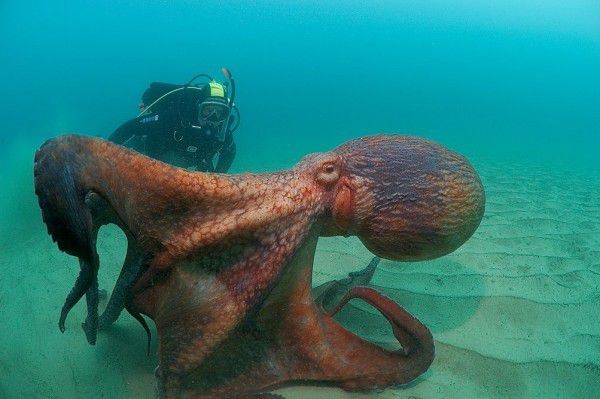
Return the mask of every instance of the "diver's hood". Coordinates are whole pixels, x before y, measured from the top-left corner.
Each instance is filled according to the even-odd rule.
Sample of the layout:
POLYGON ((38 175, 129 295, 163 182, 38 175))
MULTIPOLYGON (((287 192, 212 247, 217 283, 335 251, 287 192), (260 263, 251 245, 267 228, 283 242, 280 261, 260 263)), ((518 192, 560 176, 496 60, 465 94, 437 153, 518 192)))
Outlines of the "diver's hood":
POLYGON ((226 133, 228 128, 231 110, 228 102, 224 97, 216 96, 211 96, 198 104, 198 125, 203 128, 221 142, 225 140, 226 133))

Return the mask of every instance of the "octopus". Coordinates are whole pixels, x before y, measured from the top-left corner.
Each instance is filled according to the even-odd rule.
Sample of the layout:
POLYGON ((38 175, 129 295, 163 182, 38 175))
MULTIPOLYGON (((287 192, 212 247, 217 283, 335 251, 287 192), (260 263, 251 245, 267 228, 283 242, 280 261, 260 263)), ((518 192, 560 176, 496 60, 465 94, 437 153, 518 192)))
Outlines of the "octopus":
POLYGON ((384 134, 354 139, 326 153, 307 155, 291 169, 272 173, 230 175, 194 172, 171 166, 101 139, 77 135, 62 135, 46 142, 35 155, 34 186, 47 230, 60 250, 79 259, 80 273, 62 308, 58 326, 63 332, 68 313, 85 295, 88 313, 83 328, 89 343, 95 343, 97 333, 111 325, 125 309, 147 329, 145 316, 155 323, 157 334, 157 391, 161 398, 274 398, 273 388, 296 383, 325 383, 350 391, 365 391, 407 384, 426 372, 434 359, 434 342, 429 329, 396 302, 364 284, 369 280, 380 257, 396 261, 417 261, 440 257, 457 249, 476 231, 484 212, 485 196, 480 178, 464 157, 435 142, 411 136, 384 134), (313 265, 318 238, 324 236, 356 236, 376 258, 364 272, 314 291, 312 287, 313 265), (99 257, 96 248, 98 229, 111 222, 122 228, 129 243, 123 267, 103 314, 98 313, 99 292, 98 285, 99 257), (354 335, 333 318, 351 300, 361 300, 374 307, 389 323, 400 349, 387 349, 354 335))

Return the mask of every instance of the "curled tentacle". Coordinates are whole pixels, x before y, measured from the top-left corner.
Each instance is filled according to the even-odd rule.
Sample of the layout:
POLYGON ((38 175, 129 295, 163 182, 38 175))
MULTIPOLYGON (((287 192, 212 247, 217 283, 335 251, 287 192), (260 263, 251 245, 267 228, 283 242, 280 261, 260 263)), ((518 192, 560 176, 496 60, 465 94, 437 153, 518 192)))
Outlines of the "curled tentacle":
POLYGON ((353 287, 329 313, 332 317, 347 304, 347 302, 354 298, 362 299, 378 310, 388 321, 392 327, 393 333, 396 338, 402 346, 402 355, 412 358, 411 364, 414 372, 418 375, 425 371, 429 366, 433 360, 435 351, 433 339, 429 330, 418 320, 405 310, 399 306, 393 301, 371 288, 365 287, 353 287))
POLYGON ((349 273, 348 277, 341 280, 335 280, 324 284, 314 289, 315 298, 315 302, 321 306, 325 311, 330 311, 352 287, 363 286, 369 284, 381 259, 378 256, 374 256, 367 266, 363 269, 358 271, 349 273))
POLYGON ((143 328, 145 330, 147 338, 147 355, 149 356, 150 352, 151 338, 151 333, 149 328, 145 320, 141 314, 132 310, 127 307, 125 307, 125 308, 129 314, 137 320, 143 328))

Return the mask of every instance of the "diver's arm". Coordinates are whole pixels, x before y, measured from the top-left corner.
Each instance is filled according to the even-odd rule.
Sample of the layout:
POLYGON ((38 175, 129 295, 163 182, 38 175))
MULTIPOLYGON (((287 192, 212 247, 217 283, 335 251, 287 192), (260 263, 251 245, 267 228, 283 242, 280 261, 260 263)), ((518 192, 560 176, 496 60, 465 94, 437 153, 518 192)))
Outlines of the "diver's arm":
POLYGON ((205 172, 213 172, 215 171, 213 165, 212 160, 200 159, 198 159, 196 166, 195 164, 195 169, 196 171, 205 172))
POLYGON ((124 123, 113 132, 108 138, 108 140, 117 144, 121 145, 138 133, 137 129, 138 123, 137 124, 137 118, 128 121, 124 123))
POLYGON ((215 172, 220 173, 225 173, 228 171, 232 164, 236 154, 236 145, 233 139, 233 134, 229 131, 222 149, 220 150, 217 164, 215 168, 215 172))

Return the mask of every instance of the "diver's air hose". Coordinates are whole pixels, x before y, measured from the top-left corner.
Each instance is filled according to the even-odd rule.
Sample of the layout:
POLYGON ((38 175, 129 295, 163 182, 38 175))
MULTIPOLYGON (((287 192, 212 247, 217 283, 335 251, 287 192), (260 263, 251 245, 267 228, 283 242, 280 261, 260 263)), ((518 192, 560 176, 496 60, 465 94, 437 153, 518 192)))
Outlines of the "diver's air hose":
POLYGON ((201 90, 203 89, 198 87, 192 86, 183 86, 185 87, 180 87, 176 89, 174 89, 166 93, 160 97, 151 104, 144 109, 137 117, 139 117, 143 115, 149 111, 151 107, 167 96, 175 92, 180 91, 186 89, 192 89, 201 90))
POLYGON ((185 87, 190 86, 194 81, 195 80, 200 77, 206 77, 211 81, 215 80, 210 75, 203 73, 202 73, 195 76, 187 82, 184 86, 185 87))
MULTIPOLYGON (((234 126, 229 128, 230 132, 232 132, 232 133, 239 127, 240 123, 240 114, 238 109, 236 105, 234 104, 231 110, 236 112, 235 123, 235 125, 234 126)), ((231 116, 231 113, 230 114, 231 116)))

